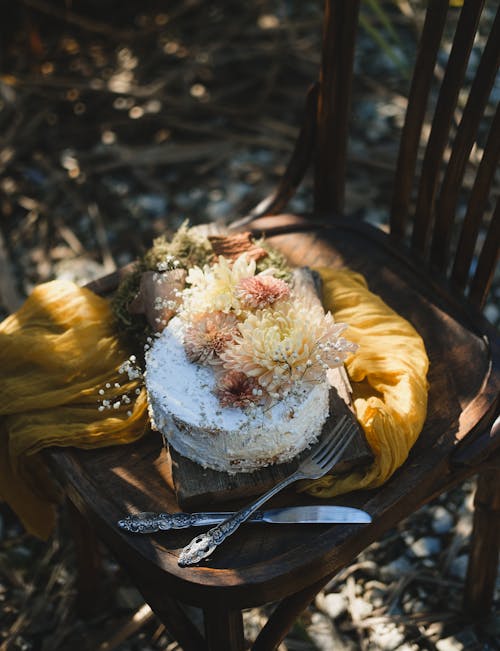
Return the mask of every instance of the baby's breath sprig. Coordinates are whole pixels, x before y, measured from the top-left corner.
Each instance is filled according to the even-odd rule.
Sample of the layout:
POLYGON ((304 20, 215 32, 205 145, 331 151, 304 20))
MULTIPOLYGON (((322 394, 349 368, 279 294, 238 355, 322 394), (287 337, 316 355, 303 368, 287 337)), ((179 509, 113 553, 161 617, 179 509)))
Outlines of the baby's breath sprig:
POLYGON ((156 262, 156 268, 159 272, 163 272, 173 270, 178 268, 182 266, 181 261, 171 254, 167 254, 164 258, 160 259, 156 262))
MULTIPOLYGON (((124 406, 131 405, 141 392, 141 387, 136 387, 133 391, 133 397, 130 396, 130 391, 126 391, 119 395, 118 389, 122 388, 121 382, 107 382, 104 386, 98 390, 98 394, 102 397, 98 400, 98 411, 103 412, 109 410, 118 410, 124 406)), ((135 355, 131 355, 118 369, 118 374, 127 376, 129 382, 139 380, 143 383, 143 373, 140 367, 137 363, 137 359, 135 355)), ((127 417, 132 416, 132 410, 127 410, 127 417)))

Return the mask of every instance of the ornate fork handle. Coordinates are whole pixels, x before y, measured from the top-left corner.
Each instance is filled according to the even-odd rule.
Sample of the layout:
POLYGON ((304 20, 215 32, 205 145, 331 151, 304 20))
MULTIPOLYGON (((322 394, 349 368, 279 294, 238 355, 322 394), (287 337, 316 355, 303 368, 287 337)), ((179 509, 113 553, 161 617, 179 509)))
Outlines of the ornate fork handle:
POLYGON ((159 514, 150 512, 145 512, 140 514, 127 517, 119 521, 118 524, 121 529, 134 533, 140 533, 144 534, 173 529, 178 529, 191 527, 196 525, 197 516, 184 513, 171 513, 173 514, 163 513, 159 514))
POLYGON ((195 564, 208 556, 229 536, 243 523, 247 520, 268 500, 274 495, 284 488, 297 480, 305 478, 305 475, 301 471, 297 471, 284 479, 247 507, 237 512, 218 525, 212 528, 206 532, 195 537, 182 551, 177 562, 181 566, 186 566, 195 564))

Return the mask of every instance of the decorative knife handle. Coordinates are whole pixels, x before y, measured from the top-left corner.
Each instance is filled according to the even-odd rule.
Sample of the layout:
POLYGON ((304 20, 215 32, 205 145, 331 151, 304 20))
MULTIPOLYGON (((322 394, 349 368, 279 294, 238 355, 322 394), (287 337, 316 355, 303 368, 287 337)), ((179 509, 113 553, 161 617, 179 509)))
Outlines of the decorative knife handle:
POLYGON ((229 536, 244 522, 251 516, 255 509, 250 507, 236 513, 221 523, 212 528, 208 531, 195 537, 182 551, 177 562, 181 566, 186 566, 195 564, 204 558, 208 556, 229 536))
POLYGON ((173 529, 178 529, 196 526, 197 522, 197 518, 195 514, 181 513, 162 513, 145 512, 130 516, 118 521, 118 526, 122 529, 134 533, 146 534, 173 529))

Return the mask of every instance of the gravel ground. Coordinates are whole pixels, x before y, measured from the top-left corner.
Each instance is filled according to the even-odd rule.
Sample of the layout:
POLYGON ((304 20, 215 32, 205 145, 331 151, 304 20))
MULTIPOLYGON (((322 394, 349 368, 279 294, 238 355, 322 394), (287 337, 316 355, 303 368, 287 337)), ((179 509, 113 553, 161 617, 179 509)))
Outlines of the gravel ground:
MULTIPOLYGON (((319 61, 320 3, 254 2, 244 7, 235 2, 169 2, 167 10, 160 0, 137 3, 74 1, 66 13, 59 2, 24 0, 2 23, 0 98, 0 317, 16 309, 35 284, 56 277, 84 283, 132 260, 149 246, 153 236, 176 229, 188 217, 193 224, 213 220, 227 221, 244 214, 274 187, 294 143, 306 88, 315 77, 319 61)), ((469 482, 426 506, 367 550, 323 590, 286 639, 282 649, 305 651, 320 650, 481 651, 500 649, 500 594, 497 588, 496 609, 488 625, 479 632, 464 623, 460 608, 471 524, 473 483, 469 482)), ((0 650, 142 651, 179 649, 105 550, 100 615, 83 620, 75 614, 74 548, 64 512, 58 533, 46 545, 26 535, 13 513, 0 504, 0 650)), ((384 228, 407 86, 407 63, 412 57, 415 29, 422 22, 419 2, 400 3, 401 11, 385 2, 396 33, 387 32, 365 7, 363 16, 391 41, 391 55, 384 54, 365 28, 361 33, 354 100, 347 211, 384 228)), ((245 612, 246 638, 253 639, 269 607, 245 612)), ((307 178, 289 207, 300 212, 311 206, 311 178, 307 178)), ((492 322, 499 325, 500 278, 496 279, 485 313, 492 322)), ((500 94, 500 84, 492 94, 492 109, 500 94)), ((488 2, 485 22, 491 19, 493 2, 488 2)))

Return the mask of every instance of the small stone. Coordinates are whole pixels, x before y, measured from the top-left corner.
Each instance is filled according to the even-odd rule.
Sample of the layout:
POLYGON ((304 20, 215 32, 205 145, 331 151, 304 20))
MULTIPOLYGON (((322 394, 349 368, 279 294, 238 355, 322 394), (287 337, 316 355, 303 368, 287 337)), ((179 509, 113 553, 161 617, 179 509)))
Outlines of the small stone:
POLYGON ((335 619, 339 617, 346 611, 347 607, 347 603, 345 597, 340 593, 330 593, 324 596, 324 609, 330 618, 335 619))
POLYGON ((359 597, 352 600, 350 604, 350 611, 353 619, 361 620, 367 617, 372 613, 373 609, 373 605, 362 598, 359 597))
POLYGON ((399 648, 404 641, 404 635, 394 624, 384 624, 373 625, 372 636, 372 641, 376 644, 376 648, 382 651, 393 651, 399 648))
POLYGON ((70 258, 61 260, 54 265, 54 273, 57 279, 69 281, 81 285, 88 283, 101 277, 107 272, 104 266, 93 260, 82 255, 80 258, 70 258))
POLYGON ((380 568, 381 577, 385 580, 390 580, 395 578, 399 578, 403 575, 409 573, 413 567, 408 558, 403 555, 391 562, 384 566, 380 568))
POLYGON ((307 633, 314 643, 315 647, 320 651, 347 651, 353 648, 347 639, 342 637, 330 618, 323 614, 317 612, 312 615, 310 624, 307 628, 307 633))
POLYGON ((491 323, 496 324, 500 316, 500 311, 499 309, 496 305, 490 304, 485 307, 484 312, 484 313, 486 317, 491 323))
POLYGON ((432 528, 435 533, 441 535, 448 533, 452 529, 454 522, 453 516, 451 514, 447 509, 442 506, 437 506, 434 510, 433 514, 432 523, 432 528))
POLYGON ((449 570, 450 575, 456 578, 461 580, 465 580, 468 564, 469 559, 467 554, 463 554, 454 558, 450 565, 449 570))
POLYGON ((435 567, 436 563, 432 558, 428 557, 427 557, 422 560, 422 566, 427 568, 431 569, 435 567))
POLYGON ((410 546, 409 550, 415 557, 419 558, 423 558, 434 555, 438 554, 441 550, 441 542, 438 538, 430 537, 422 537, 417 540, 410 546))
POLYGON ((462 511, 458 520, 456 523, 454 528, 455 534, 465 539, 471 535, 473 524, 473 515, 472 510, 468 512, 462 511))
POLYGON ((463 651, 465 648, 463 644, 460 640, 453 636, 446 638, 442 639, 436 642, 436 647, 437 651, 463 651))

